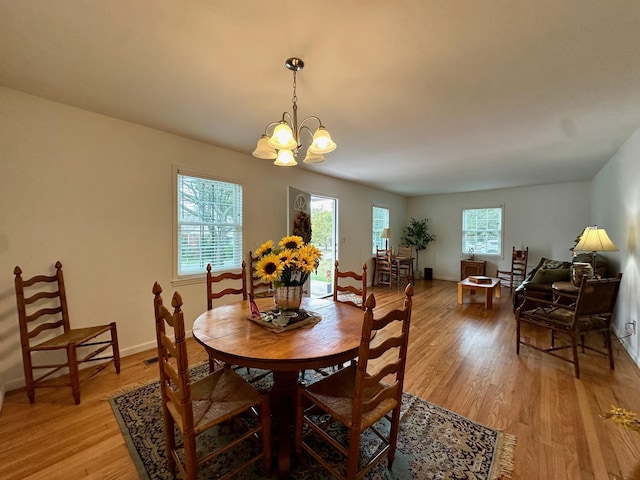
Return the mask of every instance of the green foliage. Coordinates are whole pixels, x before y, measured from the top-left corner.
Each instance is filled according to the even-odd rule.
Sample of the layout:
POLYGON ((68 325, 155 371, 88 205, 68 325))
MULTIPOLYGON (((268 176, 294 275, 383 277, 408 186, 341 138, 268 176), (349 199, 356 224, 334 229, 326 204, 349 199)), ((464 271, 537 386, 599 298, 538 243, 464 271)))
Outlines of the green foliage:
POLYGON ((428 220, 424 219, 418 220, 412 217, 411 216, 409 224, 404 230, 401 240, 404 246, 412 246, 418 251, 426 249, 427 245, 436 239, 436 236, 429 232, 428 227, 428 220))

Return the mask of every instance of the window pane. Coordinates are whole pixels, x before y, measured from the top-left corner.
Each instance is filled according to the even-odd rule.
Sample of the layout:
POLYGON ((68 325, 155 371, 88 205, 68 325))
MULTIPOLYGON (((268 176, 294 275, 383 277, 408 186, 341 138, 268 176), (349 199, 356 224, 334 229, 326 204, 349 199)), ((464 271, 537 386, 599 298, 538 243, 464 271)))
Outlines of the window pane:
POLYGON ((389 227, 389 209, 387 208, 373 206, 373 219, 372 226, 373 224, 372 237, 372 253, 376 253, 376 248, 385 248, 385 239, 380 238, 383 229, 389 227))
POLYGON ((210 263, 213 270, 223 270, 241 268, 242 258, 242 189, 240 185, 203 178, 178 174, 177 216, 178 244, 178 275, 202 274, 206 269, 206 265, 210 263))
POLYGON ((502 255, 502 207, 492 207, 490 208, 481 208, 467 209, 463 210, 462 229, 462 252, 479 254, 502 255))

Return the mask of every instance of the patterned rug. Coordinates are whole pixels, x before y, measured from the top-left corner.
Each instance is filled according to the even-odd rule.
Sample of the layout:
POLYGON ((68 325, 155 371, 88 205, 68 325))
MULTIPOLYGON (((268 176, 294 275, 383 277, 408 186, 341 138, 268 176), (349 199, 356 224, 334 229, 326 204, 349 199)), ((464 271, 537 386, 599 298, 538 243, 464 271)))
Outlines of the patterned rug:
MULTIPOLYGON (((380 480, 438 479, 465 480, 494 480, 510 478, 513 465, 515 437, 477 423, 411 395, 404 393, 402 409, 402 419, 396 456, 391 472, 387 468, 386 459, 379 463, 365 478, 380 480)), ((157 381, 116 395, 109 400, 115 416, 118 421, 131 455, 142 479, 161 480, 172 478, 166 462, 159 385, 157 381)), ((303 452, 303 457, 292 462, 291 478, 305 480, 327 480, 332 477, 308 455, 303 452)), ((218 476, 216 469, 225 468, 236 459, 248 453, 244 451, 232 452, 228 458, 219 462, 210 462, 200 474, 200 479, 212 479, 218 476)), ((271 375, 253 368, 248 374, 244 368, 238 372, 258 388, 269 388, 272 383, 271 375)), ((255 480, 264 478, 259 463, 253 472, 248 469, 238 478, 255 480)), ((217 443, 229 436, 229 432, 215 430, 205 442, 217 443)), ((207 373, 208 365, 204 364, 193 368, 191 372, 194 379, 207 373)), ((363 448, 375 449, 376 437, 363 439, 363 448)), ((308 371, 304 380, 308 383, 317 380, 319 374, 308 371)), ((345 432, 336 427, 335 436, 340 441, 346 440, 345 432)), ((317 450, 330 448, 319 444, 317 450)), ((340 459, 336 459, 337 464, 345 463, 340 459)))

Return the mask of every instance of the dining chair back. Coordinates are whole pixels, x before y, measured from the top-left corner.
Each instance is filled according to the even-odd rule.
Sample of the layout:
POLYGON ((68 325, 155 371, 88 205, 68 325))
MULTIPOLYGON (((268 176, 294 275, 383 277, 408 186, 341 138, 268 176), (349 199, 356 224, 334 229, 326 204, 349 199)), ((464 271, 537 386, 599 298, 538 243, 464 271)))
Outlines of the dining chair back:
POLYGON ((153 286, 155 319, 162 407, 166 445, 167 462, 173 475, 178 470, 184 480, 194 480, 198 478, 198 470, 204 464, 218 458, 226 452, 232 456, 238 451, 237 447, 242 445, 242 455, 235 455, 240 460, 225 472, 215 472, 216 478, 233 479, 240 471, 262 459, 264 473, 269 474, 271 465, 271 440, 268 397, 266 393, 257 390, 234 371, 226 368, 220 369, 192 383, 190 375, 181 296, 176 291, 172 298, 173 313, 163 305, 161 286, 156 282, 153 286), (197 443, 199 435, 217 426, 235 420, 242 420, 244 416, 252 417, 250 423, 242 424, 242 430, 226 443, 220 439, 197 443), (255 440, 258 435, 261 439, 259 446, 252 445, 246 440, 255 440), (176 427, 181 434, 182 444, 176 441, 176 427))
POLYGON ((514 246, 512 248, 511 265, 510 270, 497 270, 497 278, 499 278, 501 286, 509 288, 510 292, 513 292, 514 287, 520 284, 525 279, 528 259, 528 248, 516 250, 514 246))
POLYGON ((80 378, 79 365, 86 362, 101 362, 88 377, 89 378, 109 364, 106 360, 112 360, 117 374, 120 372, 120 359, 116 323, 77 328, 71 327, 62 267, 59 261, 55 265, 56 272, 52 275, 39 275, 26 279, 22 279, 22 269, 16 265, 14 270, 17 305, 26 389, 30 404, 35 402, 35 388, 70 386, 75 403, 80 404, 80 378), (57 373, 65 369, 69 370, 69 382, 46 382, 57 373), (52 351, 66 351, 66 361, 53 360, 52 351), (103 356, 103 351, 110 355, 103 356), (45 361, 54 363, 40 363, 45 361))
POLYGON ((614 364, 610 329, 622 276, 620 273, 616 278, 594 279, 588 280, 585 275, 576 295, 563 294, 570 298, 563 298, 562 292, 557 292, 554 301, 524 296, 523 303, 516 311, 517 354, 520 354, 520 345, 524 345, 551 355, 573 364, 575 377, 580 378, 578 347, 599 353, 608 357, 610 370, 614 370, 614 364), (543 348, 531 342, 524 340, 521 331, 523 323, 551 331, 551 347, 543 348), (605 350, 586 345, 585 338, 590 331, 603 335, 605 350), (569 339, 569 344, 555 345, 557 334, 569 339), (557 351, 569 348, 573 351, 571 357, 560 355, 557 351))
POLYGON ((394 460, 398 434, 412 305, 413 287, 410 283, 406 288, 402 307, 391 310, 378 318, 374 317, 375 298, 373 294, 369 295, 365 303, 364 320, 357 362, 336 372, 306 387, 302 385, 298 387, 298 399, 296 413, 295 446, 299 459, 303 449, 337 478, 351 480, 361 478, 385 456, 390 470, 394 460), (361 459, 361 435, 370 428, 382 443, 373 456, 361 459), (348 431, 348 446, 343 446, 335 437, 335 421, 348 431), (331 452, 323 455, 314 443, 318 438, 332 447, 331 452), (340 454, 336 457, 333 448, 340 454))
POLYGON ((365 309, 364 305, 366 297, 367 271, 367 266, 365 262, 362 266, 362 273, 357 273, 353 271, 340 271, 339 266, 339 261, 336 259, 334 267, 334 277, 333 300, 339 302, 350 304, 358 308, 365 309))
POLYGON ((272 289, 272 284, 269 282, 263 281, 257 274, 255 270, 255 264, 257 263, 257 259, 253 255, 252 251, 249 251, 249 273, 248 273, 250 281, 249 282, 249 292, 254 298, 258 298, 269 297, 273 296, 272 289))
POLYGON ((376 249, 376 255, 375 260, 376 264, 375 269, 376 278, 374 279, 377 285, 387 285, 391 286, 394 281, 394 271, 392 258, 393 254, 391 249, 376 249))
POLYGON ((213 308, 213 300, 220 298, 226 295, 242 295, 243 300, 246 300, 248 297, 246 277, 246 262, 242 261, 242 269, 240 273, 228 272, 224 272, 213 276, 211 272, 212 269, 211 264, 207 264, 206 270, 207 296, 207 309, 210 310, 213 308), (227 286, 229 281, 236 284, 235 288, 227 286), (220 284, 225 281, 224 288, 220 284), (214 288, 220 289, 214 291, 214 288))

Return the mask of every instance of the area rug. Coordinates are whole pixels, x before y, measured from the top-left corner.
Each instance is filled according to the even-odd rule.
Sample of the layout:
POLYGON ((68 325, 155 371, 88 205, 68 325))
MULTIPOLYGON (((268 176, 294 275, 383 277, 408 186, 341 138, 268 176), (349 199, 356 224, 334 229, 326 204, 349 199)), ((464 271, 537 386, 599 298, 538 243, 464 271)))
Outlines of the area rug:
MULTIPOLYGON (((516 440, 514 436, 477 423, 426 401, 405 393, 403 399, 401 424, 396 455, 392 471, 388 470, 386 461, 381 462, 364 478, 380 480, 424 480, 433 479, 496 480, 509 478, 513 469, 513 457, 516 440)), ((159 385, 157 381, 116 395, 109 400, 141 479, 160 480, 172 478, 165 459, 165 447, 159 385)), ((290 478, 305 480, 327 480, 331 478, 305 451, 302 458, 294 459, 290 478)), ((269 372, 252 369, 248 372, 243 368, 238 372, 259 388, 269 388, 273 382, 269 372)), ((217 469, 224 468, 224 460, 206 466, 200 473, 200 479, 209 479, 218 477, 217 469)), ((257 465, 254 471, 247 470, 237 478, 256 480, 266 478, 261 472, 261 466, 257 465)), ((193 380, 208 372, 208 363, 192 368, 191 373, 193 380)), ((313 382, 320 376, 316 372, 307 372, 305 382, 313 382)), ((225 432, 215 432, 210 435, 221 436, 225 432)), ((365 438, 363 446, 369 442, 365 438)), ((318 444, 318 449, 326 448, 318 444)), ((338 431, 337 436, 344 435, 338 431)))

